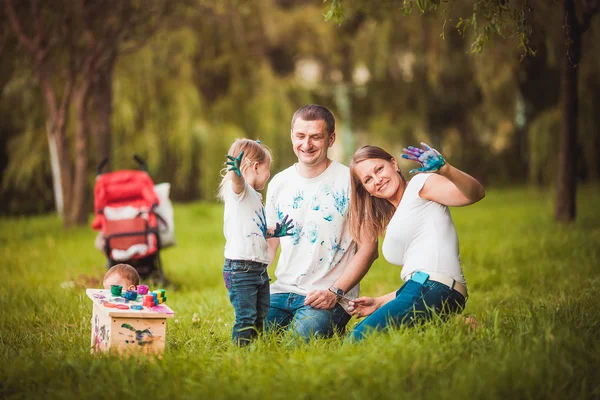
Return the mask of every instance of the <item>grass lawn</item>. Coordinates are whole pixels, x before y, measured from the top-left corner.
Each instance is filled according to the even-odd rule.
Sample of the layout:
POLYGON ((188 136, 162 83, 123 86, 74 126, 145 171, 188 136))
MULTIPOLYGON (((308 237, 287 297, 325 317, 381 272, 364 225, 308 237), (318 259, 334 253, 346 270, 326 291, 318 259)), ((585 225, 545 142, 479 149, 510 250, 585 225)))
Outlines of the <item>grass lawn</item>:
MULTIPOLYGON (((473 331, 458 320, 377 334, 357 345, 341 346, 343 336, 294 346, 271 336, 243 350, 230 345, 230 333, 234 316, 222 279, 222 205, 199 203, 175 206, 177 246, 163 251, 166 276, 177 284, 177 290, 167 288, 168 303, 176 312, 176 317, 168 321, 167 348, 163 359, 120 359, 114 355, 89 356, 91 304, 83 289, 103 277, 105 259, 93 246, 95 233, 89 227, 64 231, 56 216, 0 220, 0 259, 3 280, 0 289, 0 398, 135 398, 170 399, 180 398, 347 399, 405 398, 410 399, 581 399, 600 398, 600 187, 585 187, 579 191, 577 223, 564 227, 552 222, 553 193, 527 189, 489 190, 486 199, 471 207, 452 210, 460 241, 463 266, 471 295, 465 312, 473 314, 484 326, 473 331), (200 321, 192 322, 195 313, 200 321)), ((395 290, 400 285, 399 268, 379 258, 363 281, 361 294, 378 295, 395 290)))

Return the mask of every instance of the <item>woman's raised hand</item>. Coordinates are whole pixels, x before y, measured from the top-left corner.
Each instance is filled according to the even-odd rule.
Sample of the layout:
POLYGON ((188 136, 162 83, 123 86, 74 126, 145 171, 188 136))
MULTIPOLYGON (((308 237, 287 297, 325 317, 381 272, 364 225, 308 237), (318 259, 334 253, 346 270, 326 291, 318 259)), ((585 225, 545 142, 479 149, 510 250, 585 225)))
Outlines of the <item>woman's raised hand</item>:
POLYGON ((404 153, 401 157, 420 163, 422 167, 420 168, 411 170, 409 174, 428 172, 435 172, 440 170, 446 163, 444 158, 437 150, 432 148, 425 143, 421 142, 422 149, 411 146, 403 149, 404 153))
POLYGON ((374 298, 363 296, 349 302, 349 306, 348 310, 351 315, 355 315, 359 318, 365 317, 371 314, 379 308, 379 306, 376 302, 374 298))

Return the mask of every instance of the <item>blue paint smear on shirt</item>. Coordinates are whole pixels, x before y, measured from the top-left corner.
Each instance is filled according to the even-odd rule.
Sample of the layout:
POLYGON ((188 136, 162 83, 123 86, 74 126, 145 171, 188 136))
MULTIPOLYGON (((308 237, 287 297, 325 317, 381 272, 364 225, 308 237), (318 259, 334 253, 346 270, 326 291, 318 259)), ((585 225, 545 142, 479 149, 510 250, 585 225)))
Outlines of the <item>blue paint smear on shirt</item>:
POLYGON ((284 214, 281 210, 279 203, 278 205, 277 203, 276 209, 277 217, 278 221, 282 221, 285 215, 284 214))
POLYGON ((349 201, 348 197, 345 191, 341 190, 332 193, 334 200, 334 205, 336 209, 340 214, 343 217, 346 213, 348 209, 349 201))
MULTIPOLYGON (((261 213, 255 210, 255 214, 258 219, 258 222, 254 217, 253 220, 261 231, 262 235, 266 240, 267 234, 266 218, 264 208, 261 208, 261 213)), ((259 236, 258 234, 255 236, 259 236)))
POLYGON ((302 224, 298 222, 294 222, 295 226, 295 228, 293 233, 291 237, 293 246, 294 245, 298 245, 301 239, 304 234, 303 230, 303 226, 302 224))
POLYGON ((311 206, 312 210, 318 211, 320 209, 320 205, 316 195, 312 199, 311 206))
POLYGON ((305 230, 307 238, 311 243, 315 243, 318 238, 319 229, 318 225, 314 222, 311 221, 306 227, 305 230))
POLYGON ((293 206, 292 204, 293 209, 297 209, 301 207, 301 203, 304 201, 303 192, 299 190, 294 197, 293 202, 293 206))

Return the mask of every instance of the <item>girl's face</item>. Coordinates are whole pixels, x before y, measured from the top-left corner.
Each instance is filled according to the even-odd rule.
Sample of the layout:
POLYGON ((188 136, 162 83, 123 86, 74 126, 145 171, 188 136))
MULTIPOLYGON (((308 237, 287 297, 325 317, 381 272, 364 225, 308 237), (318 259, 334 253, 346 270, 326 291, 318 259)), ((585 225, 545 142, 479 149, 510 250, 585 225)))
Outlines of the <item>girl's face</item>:
POLYGON ((390 160, 378 159, 368 159, 358 163, 353 169, 354 173, 358 178, 365 189, 372 196, 389 200, 393 200, 397 196, 400 187, 402 183, 402 179, 398 173, 398 167, 395 159, 390 160))

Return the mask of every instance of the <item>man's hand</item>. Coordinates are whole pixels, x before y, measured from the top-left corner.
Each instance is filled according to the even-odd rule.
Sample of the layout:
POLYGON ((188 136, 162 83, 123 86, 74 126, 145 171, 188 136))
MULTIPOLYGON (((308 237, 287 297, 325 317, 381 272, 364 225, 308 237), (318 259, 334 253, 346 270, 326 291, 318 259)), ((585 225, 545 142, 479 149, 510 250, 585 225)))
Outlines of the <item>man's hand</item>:
POLYGON ((428 172, 438 172, 446 163, 444 157, 436 150, 432 148, 422 141, 421 145, 425 150, 410 146, 403 149, 404 153, 402 157, 419 163, 423 166, 420 168, 411 170, 409 174, 428 172))
POLYGON ((309 306, 315 309, 329 310, 334 308, 337 302, 337 296, 328 290, 318 290, 309 292, 305 299, 304 305, 309 306))

